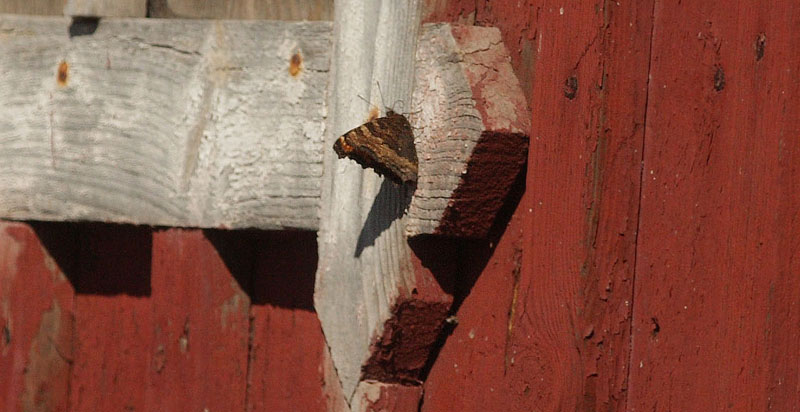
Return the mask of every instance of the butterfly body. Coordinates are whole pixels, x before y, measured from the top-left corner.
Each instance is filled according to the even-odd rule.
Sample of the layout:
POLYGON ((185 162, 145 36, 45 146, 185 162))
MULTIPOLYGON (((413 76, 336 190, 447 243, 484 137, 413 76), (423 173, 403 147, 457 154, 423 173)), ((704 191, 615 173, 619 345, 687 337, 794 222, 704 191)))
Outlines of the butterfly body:
POLYGON ((336 140, 333 147, 339 158, 347 157, 355 161, 365 168, 372 168, 379 174, 384 176, 399 184, 417 182, 418 161, 414 143, 413 132, 407 119, 402 115, 389 110, 385 117, 380 117, 369 121, 345 133, 336 140))

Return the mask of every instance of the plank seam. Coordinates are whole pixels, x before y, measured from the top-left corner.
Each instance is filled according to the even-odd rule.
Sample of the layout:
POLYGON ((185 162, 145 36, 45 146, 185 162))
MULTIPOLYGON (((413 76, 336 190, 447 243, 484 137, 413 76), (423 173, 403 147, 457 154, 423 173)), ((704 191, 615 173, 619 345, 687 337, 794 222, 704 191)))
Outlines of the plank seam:
POLYGON ((645 146, 647 139, 647 120, 649 109, 649 100, 651 88, 651 73, 653 58, 654 31, 655 27, 655 14, 656 4, 658 0, 654 0, 652 6, 650 16, 651 21, 647 71, 643 121, 642 126, 642 141, 639 166, 640 169, 637 212, 637 221, 634 239, 634 245, 633 268, 631 279, 631 286, 628 357, 627 368, 627 375, 625 379, 626 396, 625 397, 625 407, 622 409, 628 411, 631 378, 634 359, 634 337, 636 282, 638 265, 639 238, 641 227, 642 218, 641 216, 643 188, 645 176, 644 170, 645 150, 645 146))

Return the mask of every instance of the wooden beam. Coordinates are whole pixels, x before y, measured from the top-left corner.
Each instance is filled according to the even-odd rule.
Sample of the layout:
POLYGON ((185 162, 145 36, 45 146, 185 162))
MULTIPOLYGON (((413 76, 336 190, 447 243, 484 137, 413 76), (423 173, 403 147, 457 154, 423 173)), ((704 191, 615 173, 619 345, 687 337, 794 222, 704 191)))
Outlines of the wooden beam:
POLYGON ((69 18, 41 18, 6 15, 0 17, 0 92, 4 101, 0 116, 0 216, 13 219, 106 221, 169 226, 287 228, 317 229, 318 223, 319 184, 322 172, 322 136, 326 111, 324 96, 327 83, 331 23, 312 23, 101 19, 93 34, 69 37, 69 18))
MULTIPOLYGON (((324 99, 330 62, 331 23, 308 23, 101 19, 77 29, 70 19, 4 15, 0 17, 0 63, 7 72, 0 80, 6 105, 0 109, 0 217, 24 220, 83 220, 173 226, 279 229, 284 228, 318 229, 323 152, 333 152, 322 140, 328 108, 324 99)), ((413 96, 395 98, 389 93, 394 79, 382 79, 386 103, 407 114, 415 130, 420 174, 416 190, 407 189, 405 230, 408 235, 435 234, 464 237, 484 237, 515 176, 523 166, 527 141, 527 118, 517 110, 526 105, 496 28, 433 25, 422 28, 416 53, 413 96)), ((367 119, 368 106, 357 97, 366 94, 379 105, 376 76, 371 90, 345 90, 346 106, 359 113, 353 127, 367 119)), ((350 57, 348 71, 360 65, 350 57)))
POLYGON ((203 1, 191 0, 149 0, 149 17, 162 18, 195 18, 218 19, 256 19, 289 21, 296 20, 307 20, 311 21, 322 20, 327 21, 332 20, 333 10, 333 0, 295 0, 291 1, 279 0, 207 0, 203 1))
MULTIPOLYGON (((416 281, 410 259, 411 253, 404 235, 404 203, 410 200, 411 192, 408 187, 396 185, 351 161, 339 160, 333 150, 326 150, 322 197, 321 223, 319 235, 319 262, 315 287, 315 304, 346 399, 351 400, 362 377, 362 366, 370 356, 372 340, 381 334, 384 325, 393 315, 394 305, 401 296, 409 295, 416 281)), ((371 2, 366 6, 358 0, 335 2, 335 20, 337 29, 334 34, 333 79, 330 102, 331 111, 330 132, 326 137, 326 146, 331 147, 338 136, 363 123, 369 115, 370 107, 357 96, 367 96, 370 101, 380 102, 377 84, 381 84, 383 99, 410 101, 414 78, 414 55, 420 22, 417 2, 371 2)), ((359 410, 358 405, 350 403, 354 410, 359 410)))
POLYGON ((67 0, 64 10, 64 15, 80 17, 147 17, 147 0, 67 0))
POLYGON ((0 14, 16 14, 39 15, 55 15, 59 16, 63 14, 63 9, 67 0, 4 0, 0 2, 0 14))
POLYGON ((410 236, 430 233, 459 237, 482 238, 486 236, 514 181, 526 163, 530 120, 525 97, 510 64, 510 57, 496 28, 442 24, 430 24, 422 31, 417 52, 416 80, 410 121, 414 128, 419 161, 419 181, 408 211, 407 232, 410 236))

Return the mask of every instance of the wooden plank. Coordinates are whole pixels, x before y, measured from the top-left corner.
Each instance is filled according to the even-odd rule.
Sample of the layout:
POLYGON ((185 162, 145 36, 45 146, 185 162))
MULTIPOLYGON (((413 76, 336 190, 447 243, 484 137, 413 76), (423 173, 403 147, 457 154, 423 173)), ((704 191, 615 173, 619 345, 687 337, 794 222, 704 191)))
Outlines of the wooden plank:
MULTIPOLYGON (((0 48, 15 59, 6 61, 11 73, 0 80, 0 88, 12 103, 0 111, 0 146, 7 155, 0 169, 0 216, 14 219, 111 221, 153 225, 276 229, 285 228, 317 229, 323 152, 331 149, 322 141, 327 105, 324 99, 328 81, 330 23, 320 23, 160 21, 154 20, 83 20, 69 23, 66 19, 0 17, 4 33, 0 48), (257 43, 258 36, 266 37, 266 44, 257 43)), ((484 237, 525 159, 527 119, 509 108, 525 103, 496 30, 477 27, 432 26, 424 30, 416 64, 416 83, 411 120, 416 129, 421 176, 407 211, 406 231, 410 235, 435 233, 450 236, 484 237)))
POLYGON ((14 14, 37 15, 54 15, 59 16, 63 14, 63 10, 67 0, 4 0, 0 2, 0 14, 14 14))
POLYGON ((91 225, 79 228, 75 242, 79 247, 78 267, 71 279, 76 292, 74 315, 75 320, 74 361, 70 382, 69 411, 120 410, 145 410, 151 356, 150 343, 153 339, 152 320, 152 307, 150 296, 151 231, 147 228, 129 226, 91 225))
MULTIPOLYGON (((27 224, 0 221, 0 328, 0 368, 3 372, 3 377, 0 381, 0 409, 10 412, 21 411, 53 411, 67 410, 68 404, 70 367, 72 362, 73 312, 74 291, 63 272, 61 265, 70 265, 69 259, 55 262, 40 238, 51 234, 39 232, 27 224)), ((62 250, 72 248, 73 244, 61 244, 62 250)))
MULTIPOLYGON (((384 323, 392 317, 392 308, 400 296, 409 295, 415 284, 414 273, 410 258, 411 253, 404 235, 404 203, 411 194, 407 189, 387 181, 349 161, 339 161, 333 151, 325 151, 325 171, 322 188, 322 203, 332 207, 322 208, 319 247, 320 260, 316 280, 314 302, 347 400, 351 399, 362 374, 362 366, 369 356, 373 339, 381 334, 384 323)), ((339 135, 363 123, 369 112, 367 102, 358 103, 357 95, 369 96, 370 100, 379 101, 377 83, 382 84, 382 97, 388 101, 402 100, 410 101, 413 83, 414 54, 419 26, 417 3, 374 2, 365 7, 360 1, 336 2, 336 20, 339 30, 334 33, 333 79, 331 95, 331 123, 326 140, 331 147, 339 135)))
POLYGON ((799 252, 800 162, 800 52, 795 45, 800 41, 800 7, 793 1, 770 2, 746 1, 733 4, 716 2, 657 2, 656 7, 645 151, 634 314, 633 347, 628 408, 632 410, 731 410, 797 410, 800 397, 800 328, 799 252))
POLYGON ((64 15, 80 17, 147 17, 147 0, 67 0, 64 9, 64 15))
POLYGON ((333 19, 333 0, 296 0, 292 1, 276 0, 208 0, 204 1, 190 0, 151 0, 149 7, 149 16, 157 18, 194 18, 217 19, 256 19, 289 21, 300 20, 325 20, 329 21, 333 19))
POLYGON ((492 25, 500 28, 520 78, 530 78, 532 121, 526 193, 495 249, 466 250, 463 279, 478 278, 457 314, 460 323, 445 344, 425 384, 424 412, 456 410, 559 411, 589 410, 624 411, 628 372, 630 312, 638 206, 652 2, 568 3, 550 1, 477 5, 453 0, 446 10, 454 20, 473 18, 478 25, 492 25))
POLYGON ((316 247, 316 233, 312 232, 262 232, 248 239, 253 245, 255 256, 252 284, 252 296, 249 365, 249 373, 247 385, 247 411, 275 410, 328 411, 329 407, 325 392, 325 370, 321 367, 326 361, 327 349, 318 318, 313 308, 314 279, 317 261, 316 247))
POLYGON ((93 220, 179 226, 287 228, 317 228, 319 181, 322 171, 322 133, 324 126, 330 23, 160 21, 156 20, 101 20, 92 35, 68 37, 69 19, 35 18, 6 15, 0 18, 2 66, 10 71, 0 79, 0 90, 7 104, 0 113, 0 179, 2 216, 16 219, 93 220))
POLYGON ((169 229, 153 233, 152 296, 152 340, 146 341, 151 359, 147 372, 148 390, 145 410, 191 410, 196 411, 245 410, 250 320, 250 300, 246 292, 248 279, 241 275, 248 273, 249 261, 239 254, 227 256, 222 253, 231 251, 230 245, 215 243, 200 230, 169 229))

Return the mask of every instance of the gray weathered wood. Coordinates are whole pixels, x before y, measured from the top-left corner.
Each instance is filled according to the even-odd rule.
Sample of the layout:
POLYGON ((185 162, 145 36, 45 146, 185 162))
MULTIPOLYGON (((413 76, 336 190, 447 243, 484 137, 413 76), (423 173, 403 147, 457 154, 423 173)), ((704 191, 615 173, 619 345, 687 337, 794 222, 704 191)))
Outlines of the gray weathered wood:
MULTIPOLYGON (((346 398, 351 399, 362 376, 362 366, 370 356, 370 346, 376 336, 380 336, 385 322, 392 316, 392 309, 401 294, 409 294, 415 284, 414 270, 410 261, 410 250, 405 238, 403 212, 411 193, 368 171, 361 169, 355 162, 338 159, 332 150, 325 150, 325 170, 322 189, 322 208, 319 237, 319 263, 315 287, 315 304, 346 398)), ((378 83, 386 102, 402 101, 410 102, 414 77, 414 59, 420 19, 417 1, 397 2, 390 0, 364 3, 356 0, 344 0, 335 4, 335 21, 333 75, 330 103, 332 116, 325 146, 330 147, 338 136, 365 121, 369 115, 369 105, 359 99, 360 94, 379 104, 378 83)))
MULTIPOLYGON (((323 151, 333 153, 322 137, 325 126, 331 23, 230 22, 101 19, 94 33, 69 38, 70 19, 0 15, 0 89, 5 103, 0 109, 0 217, 19 219, 111 221, 141 224, 202 227, 318 228, 323 151), (67 72, 62 86, 56 76, 62 61, 67 72), (300 58, 293 77, 291 58, 296 52, 300 58)), ((344 129, 363 123, 370 107, 357 96, 367 94, 376 105, 386 104, 408 115, 415 130, 421 177, 409 204, 406 197, 398 215, 408 207, 404 227, 408 235, 436 233, 454 236, 484 237, 510 182, 526 157, 518 135, 528 128, 524 110, 524 99, 496 29, 470 26, 428 25, 422 31, 416 57, 414 99, 393 95, 396 79, 373 76, 361 86, 342 89, 342 109, 356 112, 344 129), (492 154, 488 167, 477 167, 472 153, 488 136, 500 141, 505 152, 492 154), (379 80, 385 92, 382 100, 377 90, 379 80)), ((348 50, 346 70, 372 72, 373 61, 348 50)), ((352 160, 337 160, 336 165, 358 168, 352 160)))
POLYGON ((194 0, 150 0, 150 16, 158 18, 199 18, 222 19, 261 19, 290 21, 295 20, 332 20, 333 10, 333 0, 327 0, 206 0, 202 1, 194 0))
POLYGON ((414 235, 435 233, 450 236, 480 238, 485 237, 515 178, 526 162, 530 120, 524 95, 510 64, 510 58, 497 28, 441 24, 430 24, 422 31, 417 52, 416 79, 410 121, 414 130, 419 162, 419 181, 408 211, 407 234, 414 235))
POLYGON ((146 17, 147 13, 147 0, 67 0, 64 10, 64 15, 71 16, 96 17, 146 17))
POLYGON ((317 229, 320 183, 322 172, 322 139, 326 109, 324 96, 327 89, 331 24, 310 23, 102 19, 93 35, 68 37, 69 18, 41 18, 5 15, 0 16, 0 95, 4 101, 0 114, 0 216, 13 219, 90 220, 173 226, 287 228, 317 229), (303 56, 296 75, 289 74, 292 55, 303 56), (68 69, 65 78, 58 81, 59 66, 68 69))
POLYGON ((39 15, 62 15, 67 0, 2 0, 0 3, 0 14, 16 14, 39 15))

